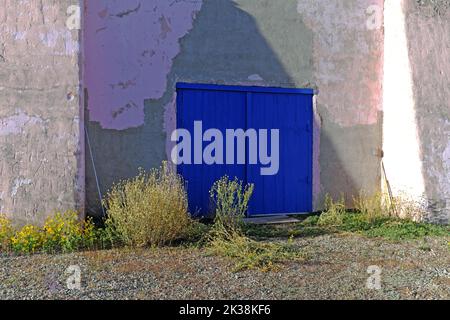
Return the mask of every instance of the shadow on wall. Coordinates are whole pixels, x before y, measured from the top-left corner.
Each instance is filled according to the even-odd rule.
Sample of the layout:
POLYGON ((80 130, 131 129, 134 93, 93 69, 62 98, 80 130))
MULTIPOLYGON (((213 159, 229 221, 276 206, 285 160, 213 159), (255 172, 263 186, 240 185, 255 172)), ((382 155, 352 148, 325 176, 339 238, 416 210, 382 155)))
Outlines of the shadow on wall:
MULTIPOLYGON (((296 10, 297 0, 291 0, 282 2, 265 0, 261 1, 252 1, 208 0, 203 2, 202 8, 195 19, 192 30, 180 40, 180 52, 173 61, 173 65, 167 77, 167 89, 160 100, 145 100, 145 123, 141 127, 122 130, 111 130, 102 128, 100 123, 89 121, 88 106, 86 106, 86 126, 89 132, 98 181, 103 195, 113 183, 137 175, 139 167, 147 169, 160 165, 161 161, 166 160, 170 144, 167 138, 175 127, 176 120, 175 107, 175 82, 189 82, 236 85, 263 85, 293 87, 308 87, 313 81, 313 33, 303 22, 296 10)), ((101 215, 100 204, 90 154, 88 149, 86 155, 86 205, 89 215, 101 215)), ((353 184, 333 146, 333 140, 325 138, 320 148, 333 160, 332 168, 340 177, 338 181, 345 181, 347 188, 353 189, 353 184)), ((127 41, 141 41, 139 32, 127 41)), ((103 106, 90 106, 89 109, 99 108, 103 106)))
POLYGON ((436 2, 426 1, 420 6, 414 1, 406 1, 405 10, 407 40, 412 77, 416 119, 420 147, 425 193, 431 215, 430 219, 435 222, 442 223, 449 223, 450 211, 450 77, 450 49, 448 45, 450 41, 450 3, 446 1, 436 2))
POLYGON ((366 195, 372 195, 380 191, 381 183, 381 171, 379 158, 377 152, 379 152, 382 138, 381 124, 383 120, 383 111, 377 113, 377 123, 373 125, 355 125, 350 128, 341 126, 330 121, 330 116, 327 115, 325 110, 320 110, 324 120, 321 124, 320 157, 321 191, 317 194, 315 205, 316 210, 322 210, 326 195, 328 195, 335 200, 343 199, 348 208, 354 207, 354 198, 359 196, 362 193, 366 195))

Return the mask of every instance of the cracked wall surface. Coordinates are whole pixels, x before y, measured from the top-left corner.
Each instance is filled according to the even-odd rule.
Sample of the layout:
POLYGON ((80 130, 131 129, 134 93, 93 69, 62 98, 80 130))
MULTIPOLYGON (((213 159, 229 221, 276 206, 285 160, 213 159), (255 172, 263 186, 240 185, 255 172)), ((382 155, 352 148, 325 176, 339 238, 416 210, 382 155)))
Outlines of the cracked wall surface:
POLYGON ((70 31, 66 26, 67 8, 78 2, 66 0, 21 0, 0 0, 0 91, 0 211, 10 217, 18 224, 31 223, 42 223, 46 216, 53 213, 57 210, 76 209, 83 211, 84 194, 84 172, 83 135, 79 133, 83 123, 78 97, 79 83, 79 43, 78 30, 70 31))

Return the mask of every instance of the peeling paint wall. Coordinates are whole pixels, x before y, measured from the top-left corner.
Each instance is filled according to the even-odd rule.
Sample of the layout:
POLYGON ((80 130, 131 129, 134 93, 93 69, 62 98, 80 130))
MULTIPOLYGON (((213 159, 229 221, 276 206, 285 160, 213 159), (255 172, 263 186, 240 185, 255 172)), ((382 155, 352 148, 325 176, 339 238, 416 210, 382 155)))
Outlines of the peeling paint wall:
POLYGON ((360 125, 377 125, 379 113, 382 109, 380 92, 381 88, 383 40, 381 23, 379 28, 369 29, 367 25, 373 14, 369 9, 376 5, 382 14, 383 0, 335 1, 309 1, 299 0, 297 10, 302 16, 307 26, 314 30, 314 84, 320 88, 319 103, 328 111, 332 121, 342 127, 349 127, 360 125))
POLYGON ((201 1, 185 1, 173 2, 165 0, 142 1, 136 0, 125 1, 121 0, 99 0, 86 2, 85 49, 87 53, 85 61, 85 83, 89 93, 89 104, 88 108, 90 120, 98 122, 102 128, 121 130, 144 125, 144 99, 160 99, 166 90, 166 78, 171 68, 173 59, 179 52, 179 39, 185 35, 191 28, 195 14, 201 7, 201 1))
POLYGON ((315 191, 315 208, 320 209, 323 203, 324 195, 328 194, 335 198, 344 195, 347 203, 351 206, 353 196, 362 191, 370 194, 379 190, 380 182, 380 163, 379 152, 382 142, 382 104, 381 95, 383 71, 383 35, 382 24, 383 0, 356 0, 348 1, 324 0, 312 1, 298 0, 297 10, 307 25, 313 32, 313 75, 310 81, 319 91, 317 98, 317 115, 321 123, 317 125, 321 129, 314 132, 319 155, 315 170, 316 174, 314 179, 319 181, 315 191))
MULTIPOLYGON (((397 88, 410 98, 410 105, 397 98, 402 108, 391 109, 396 103, 385 105, 383 83, 395 87, 395 80, 383 78, 383 64, 394 56, 386 56, 384 35, 383 20, 384 0, 151 0, 147 1, 131 0, 0 0, 0 186, 0 210, 20 222, 40 222, 54 210, 76 208, 83 210, 85 191, 87 210, 90 214, 101 213, 94 164, 102 195, 115 181, 136 175, 139 167, 149 169, 168 159, 172 145, 169 138, 176 125, 176 98, 175 85, 178 81, 218 84, 317 88, 315 100, 314 157, 314 209, 321 209, 325 193, 338 198, 343 192, 350 206, 352 196, 364 190, 370 193, 379 190, 381 185, 381 155, 384 147, 388 169, 394 158, 400 169, 387 172, 394 189, 406 181, 401 176, 409 176, 405 163, 413 163, 400 146, 405 144, 395 130, 396 122, 411 125, 417 133, 409 144, 420 168, 418 176, 423 182, 423 195, 433 221, 448 222, 450 201, 450 61, 450 11, 448 1, 401 0, 408 79, 397 88), (79 45, 79 31, 66 28, 67 10, 73 4, 83 6, 83 46, 79 45), (90 147, 85 152, 84 125, 89 133, 90 147), (402 115, 389 120, 395 110, 402 115), (79 92, 80 84, 83 89, 83 98, 79 92)), ((393 64, 392 75, 401 69, 393 64)))
MULTIPOLYGON (((255 0, 134 1, 103 1, 85 2, 86 30, 86 69, 85 80, 88 97, 86 108, 93 155, 102 193, 106 192, 113 182, 136 174, 138 167, 149 168, 155 166, 168 157, 171 146, 169 139, 176 122, 175 85, 178 81, 206 83, 295 87, 312 87, 320 90, 316 100, 316 110, 314 188, 316 208, 320 208, 324 195, 328 193, 338 197, 342 191, 350 196, 362 189, 372 192, 380 188, 380 159, 377 152, 381 147, 381 134, 382 28, 373 29, 367 28, 369 6, 383 7, 383 0, 285 0, 281 1, 255 0)), ((92 166, 88 161, 86 186, 88 210, 95 211, 99 203, 92 166)))
POLYGON ((83 211, 84 193, 84 155, 83 136, 80 132, 83 125, 82 110, 80 112, 78 95, 79 85, 79 43, 78 30, 71 31, 66 27, 67 9, 78 1, 62 0, 0 0, 0 91, 0 211, 12 218, 17 224, 30 223, 41 223, 47 215, 52 214, 55 210, 76 209, 83 211))
POLYGON ((149 102, 161 100, 167 90, 167 76, 171 69, 173 60, 180 50, 179 39, 185 35, 191 28, 203 1, 167 1, 163 0, 141 1, 102 1, 84 1, 84 13, 85 19, 84 38, 85 44, 84 57, 85 70, 83 79, 86 95, 86 126, 89 133, 92 152, 87 151, 86 181, 87 207, 89 212, 98 212, 100 201, 95 179, 93 163, 96 167, 101 193, 104 194, 112 184, 120 179, 134 176, 140 167, 147 169, 160 165, 162 160, 166 159, 163 106, 151 107, 149 102))

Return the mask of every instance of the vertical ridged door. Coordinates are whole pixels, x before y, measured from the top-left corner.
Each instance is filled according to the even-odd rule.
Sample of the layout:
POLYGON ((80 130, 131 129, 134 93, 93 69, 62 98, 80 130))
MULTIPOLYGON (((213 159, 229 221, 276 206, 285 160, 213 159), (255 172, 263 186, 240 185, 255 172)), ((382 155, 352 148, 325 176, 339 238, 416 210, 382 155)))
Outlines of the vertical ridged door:
MULTIPOLYGON (((192 135, 192 155, 191 164, 182 164, 178 166, 178 171, 186 180, 191 214, 204 217, 212 212, 212 206, 210 202, 209 191, 214 182, 226 175, 232 178, 236 177, 246 183, 252 183, 256 186, 250 203, 249 214, 254 215, 300 213, 312 211, 312 144, 313 94, 312 90, 251 87, 220 86, 208 85, 181 84, 177 85, 177 127, 187 129, 192 135), (263 175, 260 169, 270 166, 259 163, 249 164, 249 150, 248 139, 246 146, 246 164, 237 164, 237 142, 234 149, 234 164, 226 164, 226 129, 255 129, 257 133, 267 129, 268 152, 274 151, 271 130, 279 130, 279 156, 278 171, 272 175, 263 175), (223 164, 205 164, 201 156, 201 163, 195 163, 195 139, 201 139, 198 135, 209 129, 217 129, 223 134, 223 164), (202 121, 202 131, 196 135, 193 124, 197 121, 202 121)), ((210 142, 201 142, 196 146, 201 153, 210 142)), ((258 161, 260 158, 260 141, 258 141, 258 161)), ((264 136, 258 135, 258 139, 264 136)))

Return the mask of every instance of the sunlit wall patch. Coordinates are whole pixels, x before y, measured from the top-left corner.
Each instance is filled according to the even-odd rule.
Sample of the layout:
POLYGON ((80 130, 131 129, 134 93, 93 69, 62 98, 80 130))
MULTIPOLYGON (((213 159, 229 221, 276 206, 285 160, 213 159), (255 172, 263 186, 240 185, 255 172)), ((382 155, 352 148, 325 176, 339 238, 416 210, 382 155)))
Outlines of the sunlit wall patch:
POLYGON ((384 14, 385 24, 385 50, 384 73, 383 100, 384 115, 383 124, 383 147, 385 156, 384 161, 387 175, 393 191, 397 195, 403 195, 414 198, 421 198, 425 191, 425 187, 423 175, 418 133, 417 128, 415 104, 413 93, 413 83, 405 26, 405 16, 403 10, 403 1, 386 1, 384 14))

